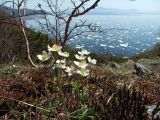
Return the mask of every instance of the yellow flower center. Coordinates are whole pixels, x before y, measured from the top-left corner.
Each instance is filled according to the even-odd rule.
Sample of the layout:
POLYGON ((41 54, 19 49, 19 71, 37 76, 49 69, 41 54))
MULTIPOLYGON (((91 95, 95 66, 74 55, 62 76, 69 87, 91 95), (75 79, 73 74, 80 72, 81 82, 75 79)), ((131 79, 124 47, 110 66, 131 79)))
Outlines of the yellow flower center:
POLYGON ((84 64, 84 62, 82 60, 79 64, 79 66, 83 66, 84 64))
POLYGON ((46 53, 42 55, 43 60, 44 59, 46 59, 50 56, 46 53))
POLYGON ((61 48, 61 46, 55 45, 53 45, 52 48, 53 49, 56 51, 59 51, 61 48))
POLYGON ((84 70, 81 71, 82 75, 86 75, 86 71, 84 70))

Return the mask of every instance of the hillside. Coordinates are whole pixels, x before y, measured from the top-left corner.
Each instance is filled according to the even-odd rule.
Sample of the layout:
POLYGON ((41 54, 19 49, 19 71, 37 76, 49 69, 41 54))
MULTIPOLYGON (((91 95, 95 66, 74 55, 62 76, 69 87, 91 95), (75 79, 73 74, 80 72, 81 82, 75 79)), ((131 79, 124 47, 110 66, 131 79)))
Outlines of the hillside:
MULTIPOLYGON (((9 14, 8 16, 4 11, 0 11, 0 46, 0 55, 1 55, 0 59, 0 63, 7 62, 17 59, 22 58, 26 58, 26 50, 25 41, 23 35, 22 35, 20 30, 18 26, 15 23, 17 22, 13 19, 8 23, 3 22, 6 20, 8 21, 9 14)), ((28 37, 30 42, 31 54, 34 55, 39 52, 43 49, 44 49, 44 44, 48 43, 49 39, 47 35, 42 34, 38 32, 36 32, 30 29, 26 28, 27 34, 28 37)))

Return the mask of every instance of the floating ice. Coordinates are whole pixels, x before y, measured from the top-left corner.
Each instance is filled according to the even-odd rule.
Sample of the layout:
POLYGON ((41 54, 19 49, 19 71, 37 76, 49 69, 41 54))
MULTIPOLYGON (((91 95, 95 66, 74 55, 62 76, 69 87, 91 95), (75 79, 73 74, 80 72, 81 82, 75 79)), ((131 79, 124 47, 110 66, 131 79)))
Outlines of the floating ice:
POLYGON ((130 57, 125 56, 122 58, 128 59, 130 57))
POLYGON ((152 32, 149 32, 145 34, 149 35, 152 35, 154 33, 152 32))
POLYGON ((89 48, 93 48, 95 46, 89 46, 89 48))
POLYGON ((105 47, 107 46, 104 44, 100 44, 100 46, 105 47))
POLYGON ((150 44, 146 44, 146 46, 150 46, 150 44))
POLYGON ((160 40, 160 37, 155 38, 158 40, 160 40))
POLYGON ((108 37, 106 38, 110 40, 111 38, 112 37, 108 37))
POLYGON ((84 47, 85 46, 76 45, 75 48, 79 49, 84 47))
POLYGON ((129 44, 127 43, 123 44, 120 44, 120 46, 124 47, 128 47, 129 44))
POLYGON ((73 37, 76 39, 78 39, 78 36, 73 37))
POLYGON ((110 45, 109 47, 111 48, 115 48, 115 47, 110 45))
POLYGON ((87 38, 88 40, 92 39, 92 38, 88 36, 87 38))
POLYGON ((94 35, 93 37, 98 38, 99 36, 98 35, 94 35))
POLYGON ((75 40, 71 38, 70 41, 71 41, 75 40))
POLYGON ((135 31, 139 31, 141 29, 135 29, 135 31))
POLYGON ((123 41, 122 40, 118 40, 118 42, 122 43, 123 41))

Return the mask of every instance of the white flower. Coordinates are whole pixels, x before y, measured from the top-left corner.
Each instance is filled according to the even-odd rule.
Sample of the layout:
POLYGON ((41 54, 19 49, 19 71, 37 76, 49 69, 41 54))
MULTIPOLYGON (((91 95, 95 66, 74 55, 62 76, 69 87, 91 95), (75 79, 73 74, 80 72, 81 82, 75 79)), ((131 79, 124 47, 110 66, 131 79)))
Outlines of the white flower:
POLYGON ((60 50, 59 49, 58 53, 60 56, 65 57, 69 57, 69 53, 67 52, 63 52, 60 50))
POLYGON ((52 69, 53 70, 57 67, 55 66, 53 66, 52 69))
POLYGON ((84 49, 80 51, 77 52, 81 55, 89 55, 91 53, 84 49))
POLYGON ((86 57, 84 55, 80 55, 80 56, 76 54, 76 56, 75 54, 76 59, 80 60, 84 60, 86 57))
POLYGON ((61 63, 61 60, 56 60, 56 63, 59 64, 61 63))
POLYGON ((56 60, 57 66, 56 64, 57 67, 65 69, 66 67, 66 60, 64 59, 62 60, 56 60))
POLYGON ((48 44, 48 51, 58 51, 62 49, 62 46, 61 46, 54 44, 51 48, 48 44))
POLYGON ((97 62, 97 60, 93 59, 91 59, 91 57, 86 58, 88 59, 88 62, 95 65, 97 62))
POLYGON ((13 65, 14 68, 17 66, 13 65))
POLYGON ((60 64, 59 67, 63 69, 67 68, 66 67, 66 64, 60 64))
POLYGON ((57 65, 58 64, 62 63, 62 64, 66 63, 66 59, 62 59, 64 60, 56 60, 57 65))
POLYGON ((81 68, 86 68, 88 64, 87 65, 86 61, 82 61, 78 62, 79 61, 74 61, 74 64, 81 68))
POLYGON ((49 59, 50 58, 50 54, 45 51, 44 52, 43 50, 41 55, 37 55, 38 59, 42 61, 45 61, 49 59))
POLYGON ((73 67, 69 67, 67 66, 65 70, 65 72, 67 72, 70 77, 74 72, 74 68, 73 67))
POLYGON ((82 70, 77 70, 77 73, 83 76, 84 76, 84 77, 89 75, 89 70, 87 69, 80 69, 82 70))

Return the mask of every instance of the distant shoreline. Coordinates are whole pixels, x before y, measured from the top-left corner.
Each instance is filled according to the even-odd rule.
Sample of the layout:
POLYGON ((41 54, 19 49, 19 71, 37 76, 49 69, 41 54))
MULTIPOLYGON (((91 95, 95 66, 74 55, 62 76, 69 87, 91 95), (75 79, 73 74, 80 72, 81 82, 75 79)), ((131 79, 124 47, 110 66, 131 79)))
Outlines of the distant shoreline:
POLYGON ((160 15, 160 13, 133 13, 129 14, 121 13, 120 14, 116 13, 100 13, 102 14, 98 13, 96 14, 94 13, 89 13, 85 15, 119 15, 132 16, 145 15, 160 15))

